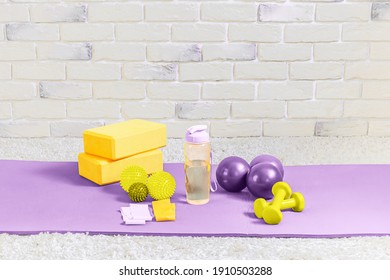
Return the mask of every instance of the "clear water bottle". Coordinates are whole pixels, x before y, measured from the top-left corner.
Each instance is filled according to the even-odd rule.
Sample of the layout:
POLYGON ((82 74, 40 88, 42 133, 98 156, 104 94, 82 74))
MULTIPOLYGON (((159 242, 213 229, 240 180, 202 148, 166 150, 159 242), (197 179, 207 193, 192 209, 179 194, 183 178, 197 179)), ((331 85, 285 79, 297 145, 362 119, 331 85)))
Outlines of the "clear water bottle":
POLYGON ((199 205, 208 203, 210 196, 210 187, 211 181, 210 177, 211 165, 211 147, 210 138, 205 125, 197 125, 187 129, 185 137, 184 152, 185 161, 184 166, 185 175, 186 197, 188 203, 190 204, 199 205))

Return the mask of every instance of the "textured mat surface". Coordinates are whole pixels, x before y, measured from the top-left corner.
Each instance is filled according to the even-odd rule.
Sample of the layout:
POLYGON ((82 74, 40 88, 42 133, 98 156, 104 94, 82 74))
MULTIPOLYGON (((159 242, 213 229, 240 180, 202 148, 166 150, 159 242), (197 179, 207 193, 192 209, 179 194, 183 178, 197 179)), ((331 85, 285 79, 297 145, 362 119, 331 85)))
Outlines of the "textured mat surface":
POLYGON ((283 221, 277 226, 267 225, 253 215, 252 204, 254 199, 247 191, 237 194, 228 193, 221 189, 211 195, 210 203, 202 206, 193 206, 186 203, 185 198, 183 164, 166 163, 164 169, 175 176, 177 183, 177 191, 172 199, 176 204, 177 218, 176 222, 150 222, 145 225, 124 225, 119 211, 121 206, 126 206, 130 201, 118 184, 114 184, 100 187, 78 175, 76 162, 49 162, 2 160, 0 164, 0 233, 29 234, 44 232, 87 232, 93 234, 184 235, 189 236, 235 236, 284 237, 330 237, 376 235, 390 235, 390 220, 386 217, 390 211, 390 183, 390 165, 343 165, 295 166, 285 167, 285 180, 292 186, 293 190, 302 192, 306 199, 306 210, 300 214, 285 210, 283 221))

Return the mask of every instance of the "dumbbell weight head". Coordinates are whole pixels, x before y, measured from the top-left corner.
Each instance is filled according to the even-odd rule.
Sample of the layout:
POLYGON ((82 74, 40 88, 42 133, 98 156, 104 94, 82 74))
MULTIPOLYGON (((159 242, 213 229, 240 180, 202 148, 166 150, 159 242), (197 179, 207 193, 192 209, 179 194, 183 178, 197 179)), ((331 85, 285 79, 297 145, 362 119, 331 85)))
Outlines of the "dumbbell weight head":
POLYGON ((304 210, 305 206, 305 200, 303 195, 299 192, 296 192, 292 194, 291 199, 293 199, 295 202, 295 206, 291 209, 295 212, 300 212, 304 210))
POLYGON ((254 212, 256 217, 260 219, 263 217, 263 212, 264 210, 269 204, 266 200, 262 198, 259 198, 254 201, 254 212))
MULTIPOLYGON (((288 183, 281 181, 279 181, 274 184, 272 188, 272 193, 274 196, 274 202, 276 197, 278 193, 282 193, 279 191, 284 191, 285 196, 281 199, 284 200, 290 198, 292 194, 292 192, 291 188, 288 183)), ((271 203, 272 205, 272 202, 271 203)))

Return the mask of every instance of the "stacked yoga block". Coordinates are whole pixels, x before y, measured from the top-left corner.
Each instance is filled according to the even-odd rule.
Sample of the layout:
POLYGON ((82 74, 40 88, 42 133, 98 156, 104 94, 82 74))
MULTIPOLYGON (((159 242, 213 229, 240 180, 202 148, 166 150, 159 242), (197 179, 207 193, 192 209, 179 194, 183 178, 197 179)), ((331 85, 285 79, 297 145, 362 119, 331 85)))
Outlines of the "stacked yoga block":
POLYGON ((84 152, 79 154, 78 161, 79 175, 83 176, 99 185, 104 185, 120 181, 120 173, 129 165, 137 165, 143 167, 149 174, 163 170, 163 153, 159 148, 166 146, 167 139, 166 132, 166 127, 164 124, 138 119, 131 120, 86 130, 83 132, 84 152))

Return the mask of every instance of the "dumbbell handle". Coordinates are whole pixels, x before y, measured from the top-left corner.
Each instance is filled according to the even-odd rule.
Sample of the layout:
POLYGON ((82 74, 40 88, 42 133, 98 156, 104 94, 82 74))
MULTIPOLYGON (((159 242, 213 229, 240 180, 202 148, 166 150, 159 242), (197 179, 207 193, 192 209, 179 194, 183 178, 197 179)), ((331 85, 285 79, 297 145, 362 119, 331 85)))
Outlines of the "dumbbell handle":
POLYGON ((271 203, 270 201, 270 206, 274 206, 278 208, 281 208, 281 206, 284 200, 286 194, 285 190, 281 189, 280 189, 274 197, 274 199, 271 203))
MULTIPOLYGON (((296 202, 295 199, 291 198, 284 200, 281 202, 280 209, 283 210, 292 208, 296 206, 296 202)), ((267 202, 267 206, 269 206, 271 203, 272 202, 267 202)))

